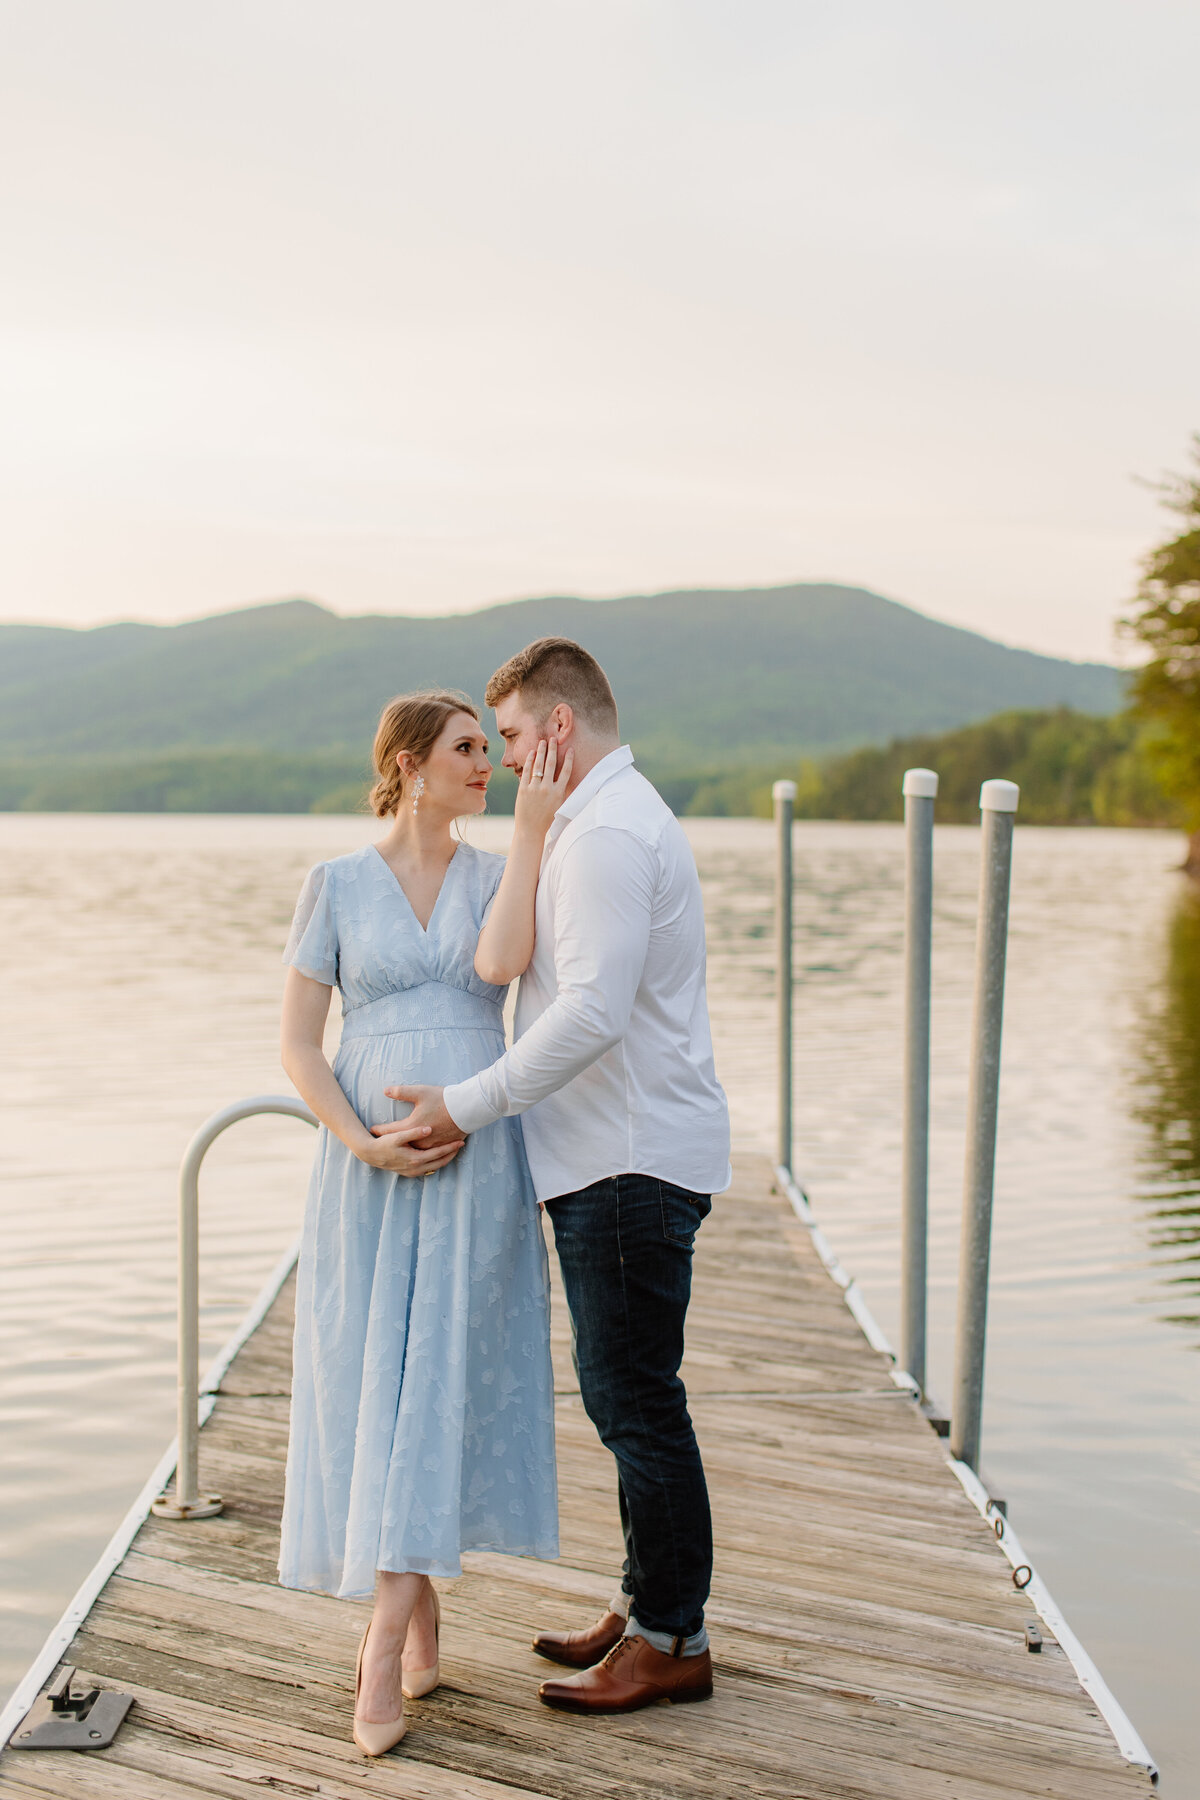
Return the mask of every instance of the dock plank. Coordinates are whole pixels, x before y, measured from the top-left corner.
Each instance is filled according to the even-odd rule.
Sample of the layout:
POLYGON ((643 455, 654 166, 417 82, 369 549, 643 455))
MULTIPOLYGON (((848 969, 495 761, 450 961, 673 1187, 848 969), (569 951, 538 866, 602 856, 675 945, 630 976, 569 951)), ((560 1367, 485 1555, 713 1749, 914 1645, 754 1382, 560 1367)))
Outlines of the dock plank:
POLYGON ((717 1559, 710 1615, 718 1688, 710 1704, 585 1720, 540 1707, 535 1687, 549 1669, 528 1647, 534 1627, 586 1623, 609 1597, 620 1558, 613 1466, 583 1412, 570 1364, 566 1313, 557 1287, 554 1323, 563 1556, 553 1565, 486 1554, 466 1557, 461 1580, 443 1584, 443 1686, 412 1708, 409 1734, 396 1752, 372 1765, 349 1740, 353 1657, 367 1605, 280 1589, 274 1577, 286 1447, 293 1281, 230 1367, 200 1442, 205 1483, 226 1495, 225 1514, 185 1526, 148 1518, 69 1650, 83 1677, 133 1693, 136 1703, 112 1748, 93 1753, 0 1753, 0 1800, 205 1800, 266 1792, 349 1800, 366 1793, 416 1800, 688 1800, 1012 1800, 1100 1800, 1149 1791, 1146 1775, 1126 1764, 1052 1634, 1038 1657, 1024 1649, 1029 1605, 1013 1588, 1006 1559, 947 1468, 939 1441, 862 1335, 760 1158, 744 1157, 699 1237, 685 1374, 712 1491, 717 1559))

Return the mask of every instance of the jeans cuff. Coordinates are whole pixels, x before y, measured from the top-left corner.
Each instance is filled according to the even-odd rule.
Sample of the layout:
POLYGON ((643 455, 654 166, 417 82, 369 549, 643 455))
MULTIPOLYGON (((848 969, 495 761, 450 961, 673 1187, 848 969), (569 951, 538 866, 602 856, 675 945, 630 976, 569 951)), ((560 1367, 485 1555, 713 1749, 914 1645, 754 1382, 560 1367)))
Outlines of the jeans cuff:
POLYGON ((628 1620, 630 1614, 632 1597, 620 1588, 610 1602, 609 1610, 618 1615, 623 1619, 628 1620))
MULTIPOLYGON (((640 1625, 631 1610, 627 1621, 625 1635, 639 1635, 654 1648, 664 1654, 672 1654, 676 1639, 672 1634, 649 1630, 640 1625)), ((702 1654, 710 1648, 706 1628, 702 1625, 699 1631, 684 1639, 679 1653, 685 1657, 702 1654)))

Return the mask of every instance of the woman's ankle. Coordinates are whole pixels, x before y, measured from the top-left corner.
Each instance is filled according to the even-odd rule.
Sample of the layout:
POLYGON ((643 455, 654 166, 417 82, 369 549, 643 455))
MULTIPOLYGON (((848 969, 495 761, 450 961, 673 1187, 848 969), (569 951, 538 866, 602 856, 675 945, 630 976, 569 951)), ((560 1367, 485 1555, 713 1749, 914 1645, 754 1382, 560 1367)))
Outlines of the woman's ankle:
POLYGON ((368 1649, 374 1648, 382 1653, 396 1655, 401 1651, 413 1615, 423 1603, 424 1593, 430 1586, 427 1578, 413 1575, 399 1575, 382 1572, 377 1587, 368 1640, 368 1649))
POLYGON ((400 1625, 373 1616, 367 1638, 366 1651, 367 1656, 380 1654, 393 1655, 402 1648, 408 1629, 408 1620, 400 1625))

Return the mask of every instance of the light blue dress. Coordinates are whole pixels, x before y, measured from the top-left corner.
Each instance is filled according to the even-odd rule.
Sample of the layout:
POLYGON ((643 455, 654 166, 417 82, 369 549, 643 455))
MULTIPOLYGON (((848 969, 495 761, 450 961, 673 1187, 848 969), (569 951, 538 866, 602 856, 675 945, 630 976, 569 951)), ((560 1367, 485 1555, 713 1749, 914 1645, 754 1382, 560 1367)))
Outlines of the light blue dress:
MULTIPOLYGON (((366 1166, 322 1127, 308 1195, 298 1273, 291 1424, 280 1554, 280 1583, 350 1597, 372 1594, 378 1569, 458 1576, 463 1548, 552 1558, 558 1551, 547 1257, 517 1119, 503 1119, 471 1136, 453 1163, 422 1178, 405 1178, 366 1166)), ((333 1071, 357 1114, 368 1125, 403 1116, 409 1108, 385 1099, 384 1087, 411 1082, 450 1084, 492 1063, 503 1051, 502 990, 482 982, 472 968, 477 937, 503 872, 503 859, 462 843, 454 853, 427 930, 423 931, 397 879, 373 845, 315 867, 302 890, 284 959, 310 978, 341 989, 344 1024, 333 1071)))

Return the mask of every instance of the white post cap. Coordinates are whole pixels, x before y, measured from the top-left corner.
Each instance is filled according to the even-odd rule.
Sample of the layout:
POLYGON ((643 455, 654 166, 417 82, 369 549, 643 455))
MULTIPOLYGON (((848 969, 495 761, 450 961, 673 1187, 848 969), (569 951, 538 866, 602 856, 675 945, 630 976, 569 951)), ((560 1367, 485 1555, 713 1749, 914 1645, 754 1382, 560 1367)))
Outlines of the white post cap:
POLYGON ((1019 793, 1019 786, 1011 781, 1000 779, 990 779, 982 784, 980 792, 980 809, 1012 813, 1018 809, 1019 793))
POLYGON ((795 802, 797 792, 797 785, 793 780, 782 779, 776 781, 773 785, 772 792, 773 800, 777 802, 782 800, 795 802))
POLYGON ((925 768, 913 768, 905 771, 902 786, 903 796, 935 798, 938 792, 938 776, 936 772, 925 768))

